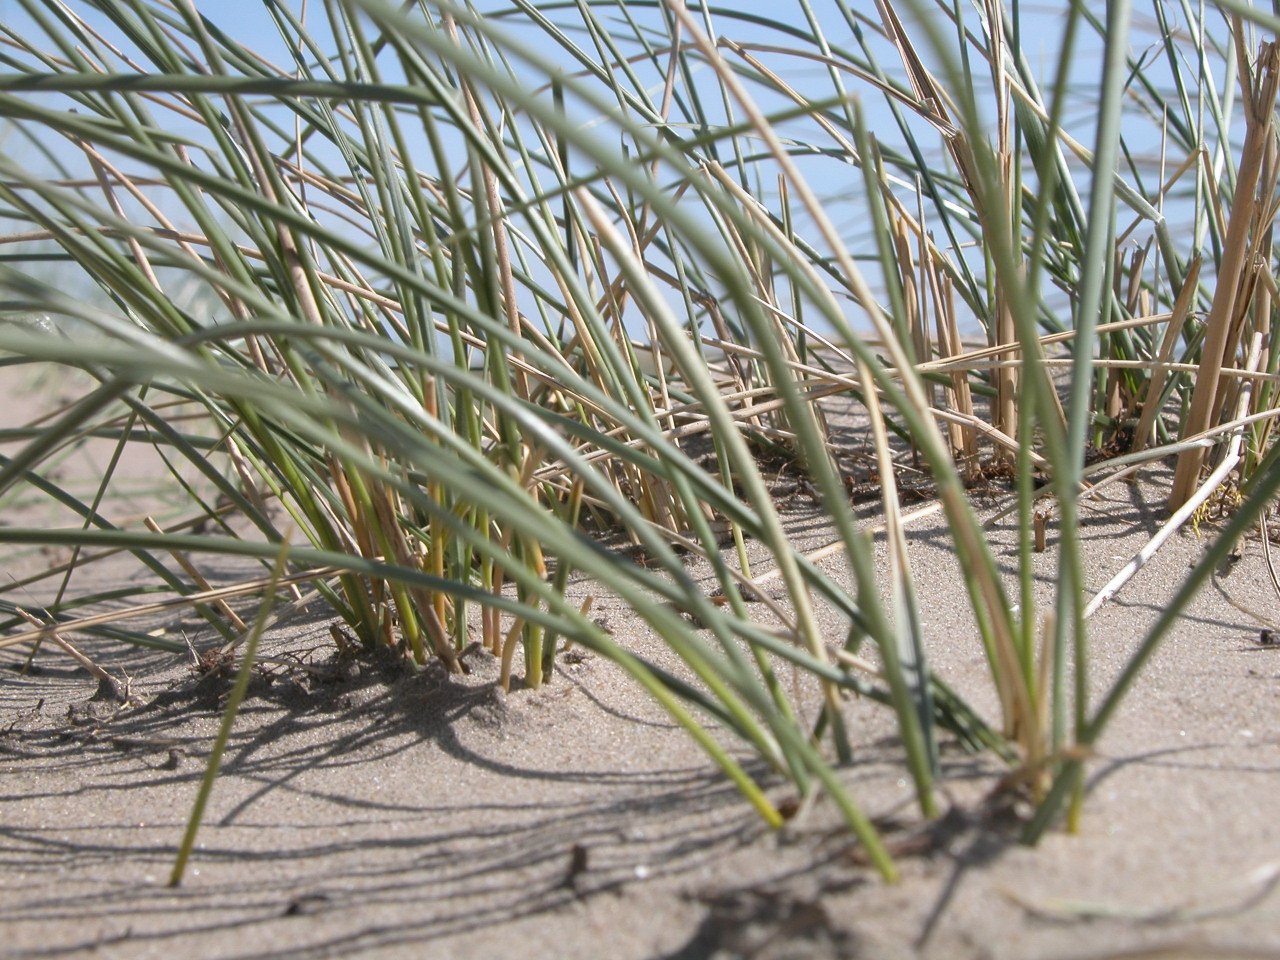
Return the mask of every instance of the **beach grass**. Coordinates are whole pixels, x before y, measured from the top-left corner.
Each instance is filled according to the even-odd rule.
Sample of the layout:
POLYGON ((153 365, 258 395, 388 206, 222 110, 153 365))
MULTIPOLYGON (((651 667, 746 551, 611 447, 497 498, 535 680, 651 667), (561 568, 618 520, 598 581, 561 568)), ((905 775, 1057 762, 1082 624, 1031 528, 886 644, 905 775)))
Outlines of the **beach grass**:
POLYGON ((100 674, 81 637, 188 652, 132 622, 185 604, 206 618, 209 642, 248 661, 268 624, 316 594, 361 646, 456 670, 472 643, 500 658, 502 685, 542 686, 568 643, 614 660, 702 746, 770 825, 784 822, 768 783, 830 796, 885 878, 896 868, 839 770, 858 750, 842 704, 856 694, 892 709, 921 816, 936 817, 940 740, 995 753, 1011 766, 1005 782, 1035 803, 1025 839, 1080 811, 1083 764, 1183 605, 1269 509, 1280 483, 1271 423, 1277 411, 1272 231, 1277 178, 1275 17, 1244 3, 1066 5, 1056 15, 994 0, 966 13, 946 4, 796 5, 799 19, 680 2, 389 5, 377 0, 262 5, 274 35, 248 38, 192 3, 18 0, 0 55, 0 112, 11 148, 0 154, 0 361, 9 377, 55 366, 71 395, 45 419, 0 430, 0 503, 45 504, 55 523, 0 525, 7 549, 59 548, 68 559, 0 586, 0 650, 29 657, 65 653, 100 674), (984 717, 929 668, 928 589, 913 578, 899 488, 908 465, 946 517, 974 620, 998 710, 984 717), (1226 491, 1234 505, 1181 592, 1114 682, 1094 698, 1087 620, 1164 541, 1226 491), (1086 591, 1078 515, 1083 497, 1163 461, 1175 464, 1170 522, 1100 593, 1086 591), (770 482, 782 463, 803 476, 836 539, 807 554, 791 538, 770 482), (639 658, 590 615, 594 596, 617 596, 680 661, 678 671, 639 658), (136 449, 158 458, 169 489, 160 518, 121 509, 116 466, 136 449), (147 587, 108 597, 75 591, 75 572, 125 553, 146 572, 147 587), (88 442, 107 445, 107 465, 89 489, 66 485, 57 464, 88 442), (1012 512, 1022 532, 1013 578, 1002 573, 983 525, 1012 512), (1051 527, 1057 559, 1053 598, 1038 601, 1033 572, 1051 527), (864 442, 853 447, 830 418, 837 400, 853 400, 864 442), (878 489, 878 520, 857 516, 849 491, 864 482, 878 489), (201 568, 234 558, 244 576, 215 584, 201 568), (997 506, 978 512, 974 486, 996 490, 997 506), (247 601, 262 613, 251 627, 235 608, 247 601), (833 636, 818 611, 834 611, 844 626, 833 636))

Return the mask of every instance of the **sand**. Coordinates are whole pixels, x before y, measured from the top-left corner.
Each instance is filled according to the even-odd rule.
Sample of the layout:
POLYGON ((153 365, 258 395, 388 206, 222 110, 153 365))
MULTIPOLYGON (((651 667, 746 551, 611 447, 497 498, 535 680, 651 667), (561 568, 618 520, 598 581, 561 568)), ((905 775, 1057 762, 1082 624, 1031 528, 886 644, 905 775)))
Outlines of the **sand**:
MULTIPOLYGON (((867 866, 824 800, 776 833, 767 830, 706 758, 619 670, 597 656, 573 654, 544 689, 501 692, 493 658, 473 651, 463 678, 370 660, 333 662, 327 611, 313 607, 266 638, 264 667, 241 711, 184 884, 174 891, 165 884, 215 734, 228 681, 166 654, 96 647, 111 672, 131 678, 131 707, 92 702, 96 684, 65 657, 46 650, 28 676, 14 670, 18 654, 0 650, 0 957, 199 957, 842 958, 1280 957, 1280 775, 1280 647, 1260 643, 1261 619, 1280 615, 1257 538, 1189 609, 1126 702, 1090 764, 1087 810, 1079 835, 1054 831, 1035 850, 1018 844, 1016 815, 986 802, 1002 769, 990 759, 946 750, 942 820, 923 824, 915 813, 887 711, 864 703, 848 705, 857 757, 840 774, 901 853, 902 882, 886 886, 867 866)), ((986 710, 994 702, 945 527, 935 516, 910 528, 911 559, 925 602, 926 631, 936 670, 986 710)), ((1191 532, 1177 536, 1090 624, 1095 689, 1104 689, 1204 547, 1191 532)), ((1090 588, 1097 590, 1158 525, 1166 474, 1137 487, 1117 486, 1084 514, 1090 588)), ((596 607, 622 644, 652 657, 664 655, 640 622, 603 596, 596 607)), ((799 508, 787 517, 799 539, 816 546, 825 538, 821 515, 799 508)), ((166 622, 170 633, 208 642, 190 616, 166 622)), ((22 556, 0 566, 6 578, 46 558, 22 556)), ((1010 563, 1011 528, 1002 524, 991 536, 1010 563)), ((123 566, 94 573, 103 582, 134 576, 123 566)), ((1052 538, 1040 574, 1047 585, 1054 563, 1052 538)))

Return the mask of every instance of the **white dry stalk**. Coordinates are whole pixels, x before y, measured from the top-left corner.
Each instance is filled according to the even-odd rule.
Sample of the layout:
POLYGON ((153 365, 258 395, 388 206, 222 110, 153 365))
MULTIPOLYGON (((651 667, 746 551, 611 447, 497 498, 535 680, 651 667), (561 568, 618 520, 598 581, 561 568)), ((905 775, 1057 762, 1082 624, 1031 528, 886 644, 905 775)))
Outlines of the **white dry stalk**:
MULTIPOLYGON (((1245 423, 1239 422, 1232 437, 1228 451, 1223 460, 1204 482, 1173 514, 1157 532, 1088 604, 1083 615, 1086 619, 1122 589, 1129 581, 1155 554, 1172 535, 1185 524, 1219 487, 1240 462, 1245 423)), ((1251 397, 1253 381, 1246 379, 1241 385, 1236 412, 1238 422, 1243 420, 1251 397)), ((1247 369, 1256 369, 1261 349, 1261 333, 1255 333, 1251 345, 1247 369)))

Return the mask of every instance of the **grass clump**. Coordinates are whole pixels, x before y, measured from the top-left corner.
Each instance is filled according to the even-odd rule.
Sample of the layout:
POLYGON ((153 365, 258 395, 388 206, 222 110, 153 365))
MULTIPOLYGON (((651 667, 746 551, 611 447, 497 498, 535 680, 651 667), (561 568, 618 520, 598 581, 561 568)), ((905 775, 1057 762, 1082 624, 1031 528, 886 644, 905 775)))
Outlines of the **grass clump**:
POLYGON ((1269 262, 1276 179, 1276 48, 1252 36, 1271 19, 1235 2, 1192 21, 1159 0, 1146 18, 1115 2, 1103 23, 1083 4, 1063 10, 1054 68, 1036 75, 1022 43, 1031 11, 996 2, 970 17, 946 5, 800 8, 804 23, 685 3, 388 6, 378 0, 263 6, 275 35, 256 50, 189 3, 91 1, 81 9, 21 0, 22 24, 5 26, 0 112, 23 151, 0 154, 0 199, 8 224, 0 347, 6 367, 51 363, 83 372, 87 386, 44 423, 5 431, 0 497, 37 497, 61 511, 56 528, 0 526, 0 543, 66 548, 70 560, 18 584, 45 593, 38 616, 5 599, 6 649, 95 632, 126 643, 173 645, 81 611, 97 598, 68 590, 73 570, 123 550, 145 566, 153 583, 197 606, 228 647, 255 636, 227 601, 309 583, 362 644, 453 667, 473 640, 501 658, 503 683, 543 684, 563 643, 580 643, 618 662, 696 738, 772 825, 783 816, 710 726, 721 725, 802 793, 829 792, 884 876, 895 872, 874 830, 830 764, 852 756, 840 703, 855 691, 893 709, 922 815, 934 816, 940 729, 1007 759, 1039 809, 1027 833, 1033 840, 1081 790, 1081 764, 1179 608, 1168 610, 1114 686, 1093 706, 1076 501, 1092 485, 1177 453, 1173 503, 1188 516, 1235 472, 1244 497, 1187 585, 1194 589, 1280 488, 1270 429, 1276 376, 1269 262), (902 455, 918 462, 949 524, 1001 712, 987 724, 932 672, 897 492, 902 455), (790 541, 763 468, 764 454, 793 462, 828 514, 855 589, 849 593, 790 541), (880 491, 888 567, 880 569, 848 499, 852 472, 826 422, 829 397, 855 397, 870 426, 865 473, 880 491), (566 595, 572 577, 619 596, 682 661, 679 676, 635 657, 566 595), (1002 581, 967 489, 984 476, 1007 476, 1022 530, 1015 597, 1002 581), (116 465, 132 447, 153 450, 179 492, 162 520, 114 515, 116 465), (1055 601, 1038 609, 1030 578, 1043 497, 1055 502, 1060 559, 1055 601), (61 486, 55 464, 91 438, 113 450, 100 483, 87 493, 61 486), (1073 120, 1075 56, 1087 46, 1103 59, 1087 126, 1073 120), (243 558, 264 568, 244 583, 214 589, 200 570, 213 557, 243 558), (799 668, 820 701, 816 734, 778 672, 799 668), (839 611, 848 641, 839 650, 818 627, 817 604, 839 611), (689 574, 690 554, 711 568, 711 592, 689 574), (748 560, 752 542, 768 553, 769 572, 748 560), (1136 58, 1129 39, 1144 31, 1153 44, 1136 58), (287 544, 288 570, 265 575, 287 544), (1244 130, 1230 124, 1238 88, 1244 130))

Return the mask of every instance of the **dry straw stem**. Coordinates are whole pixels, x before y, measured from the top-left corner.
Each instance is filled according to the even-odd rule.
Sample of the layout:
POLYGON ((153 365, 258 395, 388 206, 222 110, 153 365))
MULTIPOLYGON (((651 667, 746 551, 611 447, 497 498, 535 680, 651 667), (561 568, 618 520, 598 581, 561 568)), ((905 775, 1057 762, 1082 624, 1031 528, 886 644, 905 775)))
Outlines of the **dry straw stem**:
MULTIPOLYGON (((1012 158, 1009 146, 1008 78, 1004 68, 1003 33, 998 16, 993 23, 991 5, 987 5, 988 56, 994 72, 998 140, 994 158, 1001 167, 1000 183, 1004 192, 994 210, 980 185, 983 181, 968 130, 953 123, 948 110, 955 111, 955 104, 928 68, 893 6, 883 0, 876 0, 886 36, 898 52, 916 96, 957 132, 945 138, 945 145, 965 190, 977 224, 990 224, 994 216, 1011 215, 1016 208, 1009 193, 1016 186, 1010 174, 1012 158)), ((993 319, 986 323, 987 334, 997 356, 1014 358, 1019 340, 1008 300, 1007 280, 998 272, 994 277, 993 319)), ((1016 436, 1018 374, 1013 366, 997 369, 994 384, 996 391, 990 426, 1007 437, 1016 436)), ((996 456, 1008 460, 1008 448, 1002 447, 996 456)))
MULTIPOLYGON (((1237 352, 1242 327, 1234 322, 1248 304, 1238 302, 1251 272, 1247 270, 1251 235, 1257 236, 1267 228, 1276 214, 1270 200, 1275 190, 1276 182, 1259 183, 1269 140, 1275 139, 1275 106, 1280 83, 1280 47, 1268 41, 1262 44, 1252 71, 1245 68, 1244 31, 1239 17, 1232 18, 1240 72, 1246 131, 1222 256, 1208 318, 1202 356, 1189 411, 1182 424, 1183 435, 1198 434, 1210 426, 1220 405, 1221 391, 1220 374, 1228 359, 1237 352)), ((1176 509, 1189 500, 1198 482, 1204 455, 1202 450, 1194 449, 1180 454, 1169 500, 1170 509, 1176 509)))
POLYGON ((1153 438, 1168 367, 1196 297, 1202 258, 1197 256, 1190 263, 1176 301, 1170 322, 1165 331, 1154 366, 1148 379, 1142 412, 1134 433, 1133 452, 1141 451, 1153 438))
POLYGON ((62 625, 45 623, 25 609, 18 607, 16 611, 20 617, 38 628, 39 639, 50 638, 98 681, 114 688, 117 682, 100 666, 75 646, 62 635, 62 625))
MULTIPOLYGON (((1089 618, 1106 602, 1114 597, 1135 574, 1151 559, 1164 543, 1192 517, 1197 509, 1213 495, 1239 465, 1246 424, 1244 420, 1251 400, 1253 382, 1244 379, 1239 392, 1230 442, 1226 455, 1209 476, 1178 508, 1160 529, 1135 555, 1094 597, 1086 607, 1084 617, 1089 618)), ((1260 360, 1263 340, 1261 333, 1255 333, 1250 347, 1247 368, 1254 369, 1260 360)))
POLYGON ((262 595, 274 585, 283 586, 327 580, 341 572, 338 567, 319 567, 277 578, 257 579, 238 584, 209 589, 168 600, 145 604, 136 604, 125 608, 40 626, 35 629, 0 638, 0 649, 38 642, 59 633, 83 632, 99 626, 210 603, 220 603, 235 597, 262 595))
MULTIPOLYGON (((208 593, 214 590, 206 579, 184 553, 177 551, 170 551, 170 555, 195 582, 203 592, 208 593)), ((248 626, 228 604, 223 597, 218 597, 212 604, 228 621, 236 631, 242 634, 248 630, 248 626)), ((151 516, 144 518, 144 523, 148 530, 154 533, 163 533, 163 529, 151 516)))

